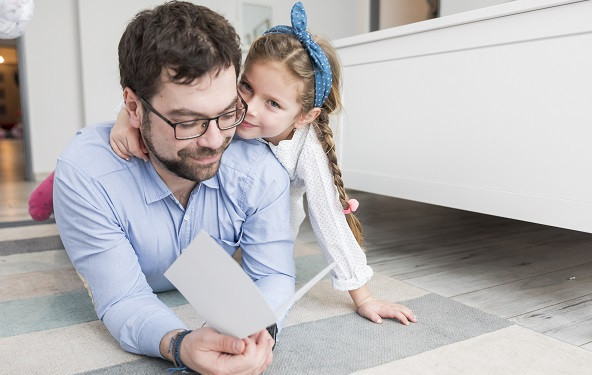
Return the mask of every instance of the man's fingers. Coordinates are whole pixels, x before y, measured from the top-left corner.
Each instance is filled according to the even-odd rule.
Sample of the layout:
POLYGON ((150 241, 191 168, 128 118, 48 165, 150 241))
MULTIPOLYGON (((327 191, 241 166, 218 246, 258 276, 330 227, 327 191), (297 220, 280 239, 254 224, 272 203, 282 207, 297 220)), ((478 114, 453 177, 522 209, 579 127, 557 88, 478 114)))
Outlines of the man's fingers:
POLYGON ((206 336, 206 340, 205 345, 209 350, 232 354, 239 354, 245 352, 245 344, 242 340, 229 336, 221 334, 210 328, 203 328, 209 331, 206 336))
POLYGON ((272 353, 273 346, 275 342, 267 330, 264 330, 259 332, 256 343, 257 343, 257 356, 256 361, 258 373, 262 372, 268 367, 271 362, 273 354, 272 353))
POLYGON ((270 351, 267 357, 262 366, 258 369, 257 373, 262 373, 271 365, 273 358, 273 351, 270 351))

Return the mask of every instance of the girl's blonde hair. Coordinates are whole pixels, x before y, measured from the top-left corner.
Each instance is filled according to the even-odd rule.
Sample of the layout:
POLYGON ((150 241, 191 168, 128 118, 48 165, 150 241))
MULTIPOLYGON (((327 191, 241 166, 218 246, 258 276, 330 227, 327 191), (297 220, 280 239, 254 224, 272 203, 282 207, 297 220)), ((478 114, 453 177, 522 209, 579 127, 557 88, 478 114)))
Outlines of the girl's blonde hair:
MULTIPOLYGON (((270 33, 262 36, 255 40, 248 53, 245 63, 245 69, 249 69, 250 63, 271 61, 284 63, 295 78, 303 82, 304 88, 300 94, 300 101, 303 114, 314 108, 315 92, 315 80, 314 69, 308 53, 300 42, 292 35, 277 33, 270 33)), ((341 204, 344 210, 349 208, 348 197, 343 182, 335 151, 335 143, 333 139, 333 133, 329 125, 329 114, 341 110, 342 105, 340 96, 341 72, 339 60, 335 49, 327 40, 310 34, 326 55, 331 67, 333 84, 328 97, 323 104, 319 115, 312 123, 329 162, 329 166, 333 174, 333 179, 338 192, 341 204)), ((353 213, 345 215, 349 226, 359 245, 363 246, 363 230, 360 222, 353 213)))

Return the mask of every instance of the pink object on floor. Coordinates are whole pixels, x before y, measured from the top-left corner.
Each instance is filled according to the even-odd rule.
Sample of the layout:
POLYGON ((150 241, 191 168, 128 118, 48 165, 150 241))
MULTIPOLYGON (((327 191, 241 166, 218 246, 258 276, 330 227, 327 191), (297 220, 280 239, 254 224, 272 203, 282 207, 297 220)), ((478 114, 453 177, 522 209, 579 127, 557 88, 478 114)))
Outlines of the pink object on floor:
POLYGON ((43 221, 48 219, 53 212, 53 187, 54 173, 52 172, 32 193, 29 200, 29 212, 32 218, 37 221, 43 221))

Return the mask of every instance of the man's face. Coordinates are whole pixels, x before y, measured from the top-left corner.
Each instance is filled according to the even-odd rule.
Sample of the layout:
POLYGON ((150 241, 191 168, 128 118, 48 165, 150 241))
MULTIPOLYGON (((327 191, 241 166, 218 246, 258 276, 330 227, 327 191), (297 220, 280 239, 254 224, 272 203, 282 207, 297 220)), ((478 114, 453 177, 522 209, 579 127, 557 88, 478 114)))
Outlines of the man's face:
MULTIPOLYGON (((223 151, 227 148, 235 132, 235 128, 221 131, 215 121, 211 121, 205 133, 199 137, 187 140, 175 140, 174 128, 153 113, 149 112, 144 115, 141 128, 143 138, 158 171, 160 165, 170 172, 184 179, 198 182, 206 180, 212 177, 217 173, 223 151)), ((148 100, 152 107, 173 123, 201 118, 211 118, 235 108, 237 102, 236 77, 235 69, 232 67, 221 71, 215 76, 209 74, 189 85, 182 85, 166 81, 166 71, 161 76, 163 82, 158 93, 148 100)))

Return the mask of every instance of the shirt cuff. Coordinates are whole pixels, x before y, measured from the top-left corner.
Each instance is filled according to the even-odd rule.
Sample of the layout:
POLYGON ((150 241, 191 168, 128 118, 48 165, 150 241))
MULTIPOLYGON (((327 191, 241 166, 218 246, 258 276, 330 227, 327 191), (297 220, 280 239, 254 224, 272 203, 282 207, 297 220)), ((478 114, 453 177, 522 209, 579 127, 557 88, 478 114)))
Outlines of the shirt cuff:
POLYGON ((348 279, 338 279, 334 277, 332 279, 332 284, 334 289, 342 291, 347 291, 357 289, 365 285, 371 279, 373 275, 373 271, 371 267, 367 265, 362 266, 358 267, 354 270, 354 276, 348 279))
POLYGON ((187 329, 187 326, 178 317, 163 312, 154 315, 144 323, 140 329, 138 338, 140 351, 146 355, 159 358, 164 358, 160 351, 160 343, 163 337, 170 331, 178 329, 187 329))

